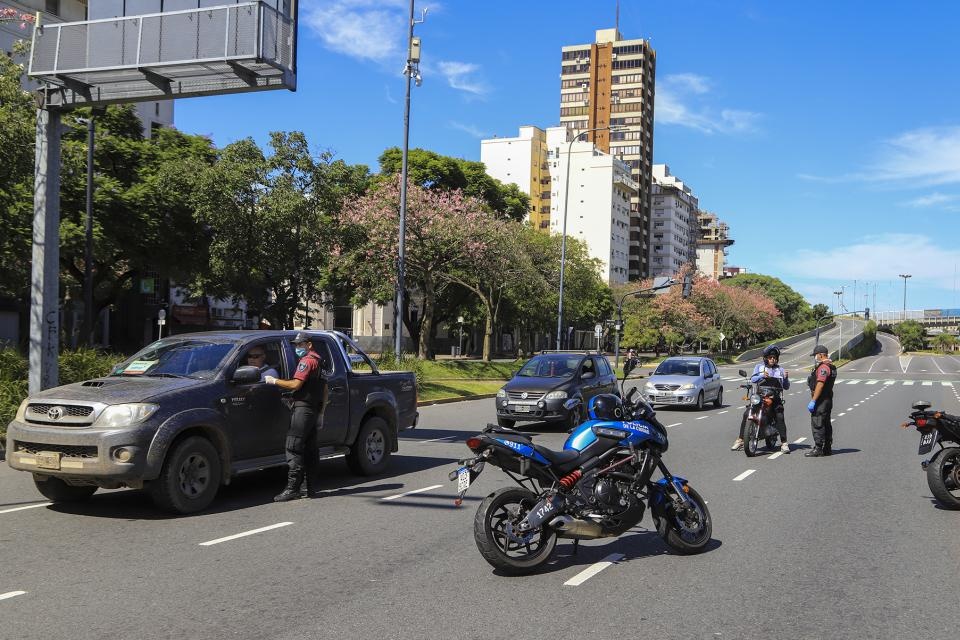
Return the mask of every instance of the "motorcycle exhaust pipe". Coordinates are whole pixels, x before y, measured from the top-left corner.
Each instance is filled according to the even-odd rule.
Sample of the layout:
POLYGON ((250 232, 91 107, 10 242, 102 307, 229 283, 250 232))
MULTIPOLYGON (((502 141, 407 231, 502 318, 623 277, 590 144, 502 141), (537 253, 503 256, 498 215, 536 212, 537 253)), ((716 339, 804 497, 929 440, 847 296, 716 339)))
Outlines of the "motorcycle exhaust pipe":
POLYGON ((575 519, 568 515, 562 515, 557 517, 550 521, 549 525, 553 528, 557 530, 559 536, 563 538, 582 539, 593 539, 606 537, 602 528, 599 524, 581 519, 575 519))

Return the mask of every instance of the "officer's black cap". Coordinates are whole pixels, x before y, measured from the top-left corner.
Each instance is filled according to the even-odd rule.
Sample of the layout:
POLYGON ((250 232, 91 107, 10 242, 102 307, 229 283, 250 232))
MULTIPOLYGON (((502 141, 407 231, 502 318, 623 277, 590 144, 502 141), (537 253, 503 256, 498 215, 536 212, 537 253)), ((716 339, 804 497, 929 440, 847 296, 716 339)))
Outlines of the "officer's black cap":
POLYGON ((308 342, 312 342, 312 337, 308 334, 304 332, 300 331, 292 338, 291 342, 295 344, 308 342))
POLYGON ((829 354, 829 350, 823 345, 820 345, 816 346, 811 355, 822 354, 827 355, 829 354))

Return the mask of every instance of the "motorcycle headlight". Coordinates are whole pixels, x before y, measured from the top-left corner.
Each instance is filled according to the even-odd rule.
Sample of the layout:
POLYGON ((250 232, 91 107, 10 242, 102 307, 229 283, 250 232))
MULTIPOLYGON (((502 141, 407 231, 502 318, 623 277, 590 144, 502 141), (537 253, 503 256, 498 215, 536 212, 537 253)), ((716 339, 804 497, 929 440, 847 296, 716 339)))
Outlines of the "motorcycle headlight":
POLYGON ((507 392, 503 389, 501 389, 497 391, 497 398, 506 398, 507 396, 507 392))
POLYGON ((760 403, 761 399, 759 395, 757 394, 751 394, 750 399, 751 404, 756 404, 760 403))
POLYGON ((148 403, 129 403, 109 406, 98 416, 93 426, 96 427, 118 427, 131 426, 141 422, 147 419, 158 409, 159 405, 148 403))
POLYGON ((566 391, 559 390, 557 391, 552 391, 546 394, 545 399, 548 400, 565 399, 569 396, 566 391))
POLYGON ((691 383, 688 383, 683 385, 679 388, 682 390, 690 390, 695 388, 695 385, 691 383))
POLYGON ((15 421, 23 422, 25 418, 25 412, 28 402, 26 398, 20 404, 15 416, 15 421))

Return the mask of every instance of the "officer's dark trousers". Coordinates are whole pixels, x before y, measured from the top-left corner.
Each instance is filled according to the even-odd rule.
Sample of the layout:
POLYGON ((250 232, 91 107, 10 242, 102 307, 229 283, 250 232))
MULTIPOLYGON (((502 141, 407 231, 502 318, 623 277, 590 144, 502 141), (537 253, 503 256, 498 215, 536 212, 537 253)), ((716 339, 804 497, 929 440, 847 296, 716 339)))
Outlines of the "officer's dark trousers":
POLYGON ((818 447, 828 446, 832 445, 833 437, 833 431, 831 419, 832 405, 832 397, 819 402, 811 416, 812 433, 815 444, 818 447))
POLYGON ((317 419, 320 413, 318 409, 305 405, 297 405, 293 407, 290 425, 285 445, 288 468, 288 480, 287 489, 298 490, 306 477, 308 486, 312 483, 318 462, 316 438, 317 419))

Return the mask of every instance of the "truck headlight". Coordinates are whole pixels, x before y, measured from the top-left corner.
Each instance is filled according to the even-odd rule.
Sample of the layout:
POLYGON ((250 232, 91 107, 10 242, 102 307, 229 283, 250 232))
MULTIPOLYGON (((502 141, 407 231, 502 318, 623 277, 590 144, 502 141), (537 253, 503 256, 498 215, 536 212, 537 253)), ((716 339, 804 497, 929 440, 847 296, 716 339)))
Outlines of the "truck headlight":
POLYGON ((682 390, 690 390, 695 388, 695 385, 691 383, 688 383, 683 385, 679 388, 682 390))
POLYGON ((507 394, 505 390, 501 388, 501 389, 497 391, 497 398, 506 398, 507 394))
POLYGON ((568 396, 567 392, 562 390, 552 391, 546 394, 544 399, 547 400, 566 399, 568 396))
POLYGON ((25 421, 25 412, 28 404, 28 400, 24 399, 20 404, 15 416, 15 420, 21 422, 25 421))
POLYGON ((159 405, 150 403, 129 403, 109 406, 98 416, 93 426, 96 427, 116 427, 131 426, 141 422, 147 419, 158 409, 159 405))

